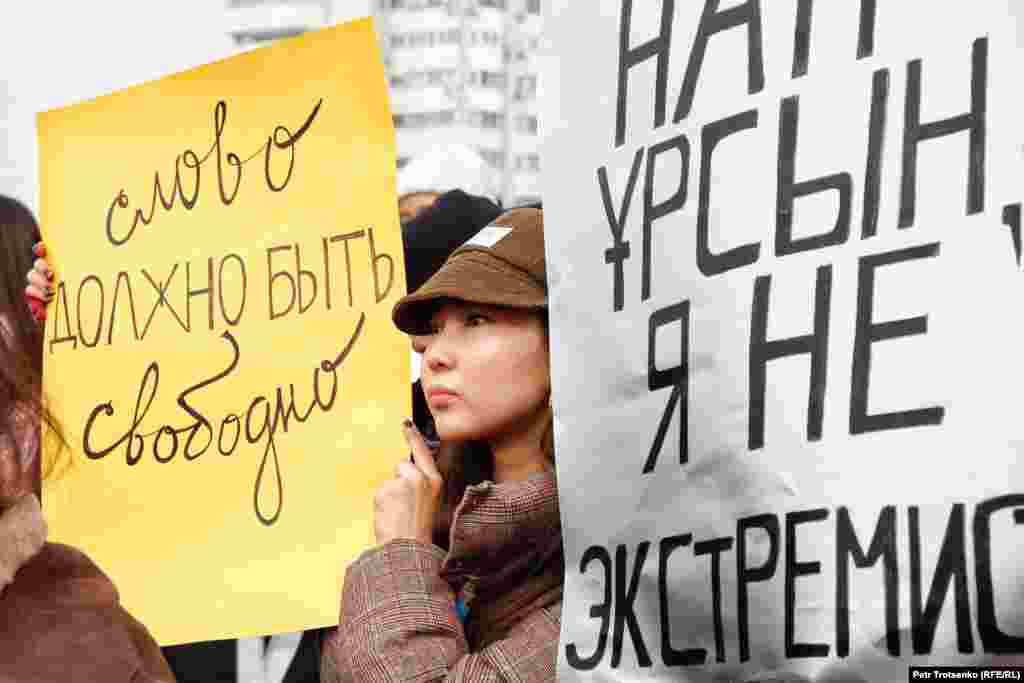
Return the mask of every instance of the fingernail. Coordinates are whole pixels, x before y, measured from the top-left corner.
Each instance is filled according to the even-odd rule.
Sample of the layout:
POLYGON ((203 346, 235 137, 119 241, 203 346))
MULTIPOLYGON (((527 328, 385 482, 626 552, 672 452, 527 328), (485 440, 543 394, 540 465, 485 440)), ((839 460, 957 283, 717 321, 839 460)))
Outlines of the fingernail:
POLYGON ((52 271, 48 270, 46 272, 46 277, 47 279, 52 281, 54 277, 54 275, 52 271))
POLYGON ((33 252, 36 256, 41 258, 46 256, 46 248, 44 243, 40 242, 33 245, 33 252))

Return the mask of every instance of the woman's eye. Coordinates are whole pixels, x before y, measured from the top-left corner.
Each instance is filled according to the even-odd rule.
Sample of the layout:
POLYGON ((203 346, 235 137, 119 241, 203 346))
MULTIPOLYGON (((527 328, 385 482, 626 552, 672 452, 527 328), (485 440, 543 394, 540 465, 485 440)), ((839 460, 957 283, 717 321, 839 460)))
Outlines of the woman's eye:
POLYGON ((482 324, 487 321, 487 318, 481 314, 477 313, 472 313, 467 316, 466 323, 467 326, 472 327, 478 326, 482 324))

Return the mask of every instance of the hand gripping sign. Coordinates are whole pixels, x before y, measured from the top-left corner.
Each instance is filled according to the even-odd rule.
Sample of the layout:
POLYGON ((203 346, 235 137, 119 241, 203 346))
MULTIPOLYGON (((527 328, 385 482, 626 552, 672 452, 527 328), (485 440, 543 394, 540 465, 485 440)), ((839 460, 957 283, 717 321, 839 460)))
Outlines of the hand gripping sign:
POLYGON ((125 604, 163 644, 298 630, 336 623, 341 570, 371 540, 371 494, 402 447, 398 425, 408 410, 408 344, 389 321, 392 302, 404 291, 401 241, 395 206, 394 138, 383 70, 372 25, 366 20, 307 35, 39 117, 43 224, 59 283, 50 312, 45 351, 46 385, 74 452, 74 467, 43 492, 55 537, 83 548, 115 579, 125 604))
POLYGON ((1024 441, 1018 399, 1024 378, 1021 235, 1024 165, 1019 65, 1024 62, 1024 16, 1016 3, 992 0, 965 5, 863 0, 758 2, 606 0, 584 4, 555 0, 546 5, 545 178, 558 466, 568 563, 559 672, 567 680, 635 680, 640 677, 698 681, 811 680, 904 680, 908 664, 981 663, 1024 654, 1023 563, 1017 549, 1024 540, 1024 441), (575 39, 584 21, 591 37, 586 50, 575 39))

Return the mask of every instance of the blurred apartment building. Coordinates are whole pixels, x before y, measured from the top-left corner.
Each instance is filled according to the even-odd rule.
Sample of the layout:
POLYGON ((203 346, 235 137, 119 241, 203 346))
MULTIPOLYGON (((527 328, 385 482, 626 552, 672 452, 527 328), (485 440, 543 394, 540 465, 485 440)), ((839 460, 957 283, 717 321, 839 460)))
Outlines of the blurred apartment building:
POLYGON ((540 199, 540 164, 538 126, 538 48, 540 37, 540 0, 227 0, 227 29, 239 51, 361 16, 375 16, 388 77, 396 132, 400 190, 445 189, 419 186, 427 181, 410 179, 403 188, 403 169, 408 169, 407 178, 431 159, 454 165, 470 152, 482 167, 475 190, 501 198, 507 207, 540 199), (464 156, 443 156, 457 148, 464 156))

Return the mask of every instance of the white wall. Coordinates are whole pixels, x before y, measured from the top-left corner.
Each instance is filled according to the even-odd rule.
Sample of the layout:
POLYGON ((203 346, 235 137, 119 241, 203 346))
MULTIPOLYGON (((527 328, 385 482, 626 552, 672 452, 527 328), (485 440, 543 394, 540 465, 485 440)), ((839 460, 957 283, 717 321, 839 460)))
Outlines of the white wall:
POLYGON ((224 4, 217 0, 109 0, 45 1, 11 0, 4 4, 4 38, 0 43, 0 180, 0 193, 13 195, 38 210, 37 163, 35 117, 36 112, 88 99, 227 56, 233 49, 224 27, 224 4))

